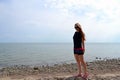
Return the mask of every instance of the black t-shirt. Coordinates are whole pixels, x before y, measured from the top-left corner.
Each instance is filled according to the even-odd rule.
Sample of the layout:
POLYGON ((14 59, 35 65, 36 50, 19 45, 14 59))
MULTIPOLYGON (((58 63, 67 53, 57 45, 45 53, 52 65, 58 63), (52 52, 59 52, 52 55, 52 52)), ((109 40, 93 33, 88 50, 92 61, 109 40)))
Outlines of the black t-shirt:
POLYGON ((82 34, 79 32, 75 32, 73 38, 74 44, 74 48, 81 48, 82 47, 81 42, 82 44, 82 34))

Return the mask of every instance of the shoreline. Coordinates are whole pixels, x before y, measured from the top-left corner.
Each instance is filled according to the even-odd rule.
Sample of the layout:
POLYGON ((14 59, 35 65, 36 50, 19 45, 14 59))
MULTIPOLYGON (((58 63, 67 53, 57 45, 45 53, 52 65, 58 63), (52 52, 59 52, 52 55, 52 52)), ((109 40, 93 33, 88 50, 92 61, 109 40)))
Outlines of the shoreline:
MULTIPOLYGON (((73 80, 75 79, 71 79, 74 78, 73 75, 77 74, 77 67, 76 63, 64 63, 62 64, 55 64, 51 66, 48 65, 44 66, 45 65, 41 66, 33 66, 33 67, 25 65, 16 65, 9 67, 5 67, 1 69, 0 70, 0 80, 15 80, 13 79, 18 80, 70 80, 69 78, 72 78, 70 79, 73 80)), ((116 59, 110 59, 100 60, 96 60, 92 62, 87 62, 88 71, 90 75, 89 78, 89 80, 98 80, 96 79, 102 80, 106 80, 110 79, 115 80, 120 80, 120 58, 116 59)), ((79 79, 77 80, 81 80, 83 79, 79 79)))

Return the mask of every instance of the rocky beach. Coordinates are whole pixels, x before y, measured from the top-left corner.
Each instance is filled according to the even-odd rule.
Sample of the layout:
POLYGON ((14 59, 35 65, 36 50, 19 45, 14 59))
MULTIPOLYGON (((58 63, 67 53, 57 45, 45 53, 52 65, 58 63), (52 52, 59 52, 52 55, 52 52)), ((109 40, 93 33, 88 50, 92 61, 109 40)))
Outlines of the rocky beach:
MULTIPOLYGON (((22 65, 16 65, 8 67, 1 68, 0 71, 0 80, 84 80, 84 79, 80 77, 76 78, 73 76, 77 74, 77 67, 76 63, 64 63, 62 64, 55 64, 51 66, 47 65, 38 66, 34 66, 30 67, 32 66, 22 65)), ((110 59, 96 60, 92 62, 87 62, 88 72, 89 70, 89 75, 88 80, 120 80, 120 58, 116 59, 110 59)))

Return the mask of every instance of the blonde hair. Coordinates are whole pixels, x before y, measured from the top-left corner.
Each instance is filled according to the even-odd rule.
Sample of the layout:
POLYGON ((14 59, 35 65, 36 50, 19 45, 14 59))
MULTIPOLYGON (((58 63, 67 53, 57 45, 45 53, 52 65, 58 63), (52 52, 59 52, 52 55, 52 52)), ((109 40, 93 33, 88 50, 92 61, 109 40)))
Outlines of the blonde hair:
POLYGON ((75 26, 76 27, 80 28, 79 29, 79 31, 82 35, 83 40, 85 40, 85 35, 82 29, 80 24, 78 23, 76 23, 75 26))

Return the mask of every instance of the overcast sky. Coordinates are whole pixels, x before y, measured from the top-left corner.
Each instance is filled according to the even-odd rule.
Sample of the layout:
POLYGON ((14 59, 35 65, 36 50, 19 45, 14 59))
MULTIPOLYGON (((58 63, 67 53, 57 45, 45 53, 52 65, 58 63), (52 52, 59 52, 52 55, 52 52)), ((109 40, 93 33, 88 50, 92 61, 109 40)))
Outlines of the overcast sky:
POLYGON ((75 31, 74 29, 74 25, 77 21, 81 24, 86 36, 86 42, 120 42, 120 0, 0 0, 0 42, 72 42, 73 40, 73 35, 75 31))

